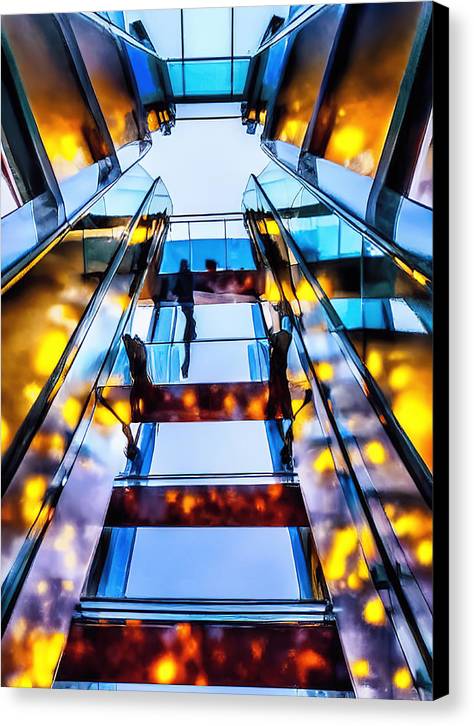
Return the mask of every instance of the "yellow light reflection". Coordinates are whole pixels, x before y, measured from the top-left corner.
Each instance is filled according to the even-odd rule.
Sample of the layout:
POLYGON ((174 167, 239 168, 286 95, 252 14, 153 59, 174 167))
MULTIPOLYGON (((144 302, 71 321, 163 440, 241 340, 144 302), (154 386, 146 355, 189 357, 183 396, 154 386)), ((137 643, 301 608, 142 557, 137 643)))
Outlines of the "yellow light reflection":
POLYGON ((66 401, 62 407, 62 415, 64 420, 70 428, 75 428, 78 422, 82 407, 79 401, 72 397, 66 401))
POLYGON ((384 606, 382 601, 379 596, 375 596, 367 601, 363 609, 363 619, 369 624, 376 626, 382 626, 386 620, 386 615, 384 606))
POLYGON ((323 473, 329 471, 334 471, 334 463, 330 449, 326 448, 317 456, 313 463, 313 469, 319 473, 323 473))
POLYGON ((370 672, 370 668, 368 660, 364 659, 354 661, 351 665, 351 670, 355 677, 360 678, 365 678, 369 676, 370 672))
POLYGON ((41 375, 48 376, 64 350, 68 341, 67 333, 63 330, 53 329, 46 332, 44 336, 40 339, 38 346, 36 350, 34 363, 36 372, 41 375))
POLYGON ((167 684, 173 683, 176 678, 178 671, 178 664, 175 658, 171 655, 165 655, 157 660, 155 664, 152 668, 153 680, 158 683, 167 684))
POLYGON ((369 462, 375 465, 380 465, 384 464, 387 458, 386 452, 384 447, 381 442, 376 440, 372 440, 364 446, 364 452, 369 462))
POLYGON ((334 374, 334 368, 329 362, 323 361, 319 363, 315 367, 316 374, 320 380, 324 382, 329 381, 333 378, 334 374))
POLYGON ((392 681, 395 686, 400 689, 405 690, 410 688, 413 684, 412 678, 410 673, 407 667, 401 667, 395 671, 392 681))
POLYGON ((432 540, 426 539, 420 542, 416 550, 417 558, 420 563, 425 566, 428 566, 432 564, 433 554, 433 549, 432 540))
POLYGON ((325 576, 330 580, 339 580, 343 578, 346 572, 347 562, 348 557, 356 550, 358 539, 355 527, 348 527, 338 530, 334 533, 331 547, 325 562, 324 571, 325 576))

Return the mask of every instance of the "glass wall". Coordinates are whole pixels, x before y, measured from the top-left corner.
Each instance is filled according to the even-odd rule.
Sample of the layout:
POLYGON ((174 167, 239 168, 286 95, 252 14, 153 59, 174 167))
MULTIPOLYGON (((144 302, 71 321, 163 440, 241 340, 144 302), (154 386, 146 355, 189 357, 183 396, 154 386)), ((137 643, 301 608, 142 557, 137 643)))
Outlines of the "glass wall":
POLYGON ((282 222, 299 249, 308 267, 330 304, 365 366, 382 392, 388 406, 427 466, 432 467, 432 314, 431 291, 426 276, 408 267, 400 258, 388 254, 365 238, 293 177, 272 162, 258 178, 265 192, 278 211, 282 222))
POLYGON ((319 112, 309 151, 315 155, 365 176, 374 177, 381 155, 415 36, 422 3, 376 3, 355 6, 348 11, 328 89, 319 112))
POLYGON ((93 87, 101 108, 116 149, 121 147, 142 137, 140 111, 137 100, 134 95, 121 58, 118 45, 112 34, 86 17, 75 14, 70 14, 70 21, 93 87))
POLYGON ((155 56, 127 42, 123 41, 136 81, 141 101, 146 113, 148 129, 151 133, 174 122, 174 107, 171 103, 172 94, 168 71, 166 65, 155 56))
POLYGON ((249 134, 254 132, 257 124, 264 125, 266 120, 268 107, 273 98, 278 86, 288 45, 288 36, 283 38, 252 59, 244 91, 243 122, 247 127, 249 134))
POLYGON ((297 31, 293 39, 281 85, 276 98, 269 129, 265 138, 278 140, 301 148, 322 83, 329 56, 344 9, 342 4, 323 9, 297 31))
POLYGON ((74 69, 72 60, 66 49, 57 21, 50 15, 24 15, 20 16, 5 16, 2 25, 8 47, 14 58, 14 62, 45 147, 58 181, 72 176, 85 167, 108 155, 110 151, 87 104, 74 69), (30 38, 36 38, 32 44, 30 38))
MULTIPOLYGON (((108 266, 120 244, 122 234, 151 186, 152 178, 138 167, 125 174, 91 209, 62 240, 2 297, 2 452, 7 449, 19 428, 63 354, 88 305, 103 279, 108 266)), ((74 414, 73 409, 64 411, 65 418, 74 414)))
MULTIPOLYGON (((279 298, 291 313, 294 334, 303 367, 315 372, 313 390, 321 430, 311 421, 302 419, 295 429, 295 447, 307 507, 329 532, 335 549, 334 523, 341 516, 346 534, 348 524, 342 509, 333 508, 335 492, 343 490, 352 515, 350 526, 358 528, 358 535, 354 530, 354 551, 358 539, 371 573, 379 566, 369 563, 384 548, 423 637, 431 648, 432 619, 430 610, 432 597, 431 544, 431 511, 420 491, 424 483, 414 472, 417 458, 411 443, 428 464, 430 438, 422 428, 431 426, 431 413, 425 399, 415 397, 415 388, 428 390, 431 361, 425 357, 430 345, 430 295, 423 285, 381 250, 359 236, 343 233, 345 222, 329 215, 318 199, 305 197, 301 205, 294 179, 273 164, 269 173, 251 181, 243 201, 248 220, 277 284, 279 298), (403 454, 388 417, 391 409, 401 425, 405 404, 413 404, 412 412, 404 418, 405 434, 410 443, 403 454), (389 398, 388 387, 383 410, 367 368, 380 388, 384 387, 384 376, 391 377, 390 384, 401 399, 389 398), (357 341, 360 335, 381 343, 372 355, 357 341), (376 525, 381 544, 368 543, 369 529, 376 525), (377 524, 360 517, 360 499, 377 524), (318 283, 320 273, 329 280, 326 294, 318 283), (312 238, 314 243, 312 264, 306 261, 312 238), (305 235, 307 218, 311 216, 312 233, 305 235), (300 248, 300 240, 307 246, 304 256, 300 248), (328 485, 323 493, 321 482, 328 478, 328 485), (333 274, 340 260, 342 273, 333 274), (412 521, 409 535, 404 524, 412 521), (325 231, 331 240, 325 246, 325 231), (338 480, 330 479, 336 470, 338 480), (296 241, 299 228, 303 233, 296 241)), ((348 577, 349 567, 346 554, 343 567, 332 568, 332 561, 322 560, 324 574, 331 580, 330 589, 342 612, 350 611, 350 592, 357 599, 364 586, 348 577)), ((381 591, 379 595, 397 609, 396 599, 381 591)), ((289 360, 290 378, 298 368, 289 360)), ((344 618, 337 615, 340 627, 344 618)))

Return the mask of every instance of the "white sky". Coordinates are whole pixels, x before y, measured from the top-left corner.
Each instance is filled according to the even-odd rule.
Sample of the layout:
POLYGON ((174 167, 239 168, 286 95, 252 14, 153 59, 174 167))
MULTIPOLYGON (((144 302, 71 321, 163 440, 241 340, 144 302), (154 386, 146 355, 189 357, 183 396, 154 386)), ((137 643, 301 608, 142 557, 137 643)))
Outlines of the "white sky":
POLYGON ((258 135, 248 135, 239 118, 183 120, 184 115, 195 114, 201 116, 207 113, 218 114, 223 113, 236 115, 240 113, 240 104, 190 104, 177 107, 177 122, 170 136, 165 137, 157 133, 153 135, 153 146, 140 163, 154 178, 160 175, 171 196, 174 214, 193 214, 240 211, 243 192, 251 173, 258 174, 269 163, 269 159, 260 148, 258 135))

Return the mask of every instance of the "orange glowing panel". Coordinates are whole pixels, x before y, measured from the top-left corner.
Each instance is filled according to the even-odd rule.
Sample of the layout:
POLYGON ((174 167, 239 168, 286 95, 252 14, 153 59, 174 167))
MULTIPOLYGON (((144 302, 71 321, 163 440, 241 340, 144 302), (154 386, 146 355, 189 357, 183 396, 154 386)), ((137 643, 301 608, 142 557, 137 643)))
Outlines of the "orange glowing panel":
POLYGON ((223 526, 307 526, 307 518, 304 505, 299 487, 275 483, 268 485, 248 485, 150 486, 120 486, 113 489, 105 526, 223 526))
POLYGON ((1 20, 7 46, 11 54, 48 156, 58 180, 72 176, 83 168, 109 155, 111 151, 101 134, 85 98, 57 21, 53 15, 29 15, 6 16, 1 20))
POLYGON ((310 150, 314 154, 366 176, 374 177, 382 152, 414 40, 422 3, 377 3, 357 5, 350 9, 344 21, 344 42, 340 42, 328 89, 319 112, 310 150))
POLYGON ((118 45, 111 33, 79 14, 72 14, 70 18, 72 27, 86 66, 91 82, 108 126, 114 144, 117 149, 141 137, 138 126, 139 112, 138 106, 127 80, 124 64, 125 60, 121 58, 118 45))
POLYGON ((56 681, 83 681, 129 683, 297 688, 351 691, 352 689, 336 628, 331 624, 305 625, 258 625, 247 622, 244 626, 198 622, 177 624, 149 623, 118 625, 73 623, 66 648, 58 669, 56 681))

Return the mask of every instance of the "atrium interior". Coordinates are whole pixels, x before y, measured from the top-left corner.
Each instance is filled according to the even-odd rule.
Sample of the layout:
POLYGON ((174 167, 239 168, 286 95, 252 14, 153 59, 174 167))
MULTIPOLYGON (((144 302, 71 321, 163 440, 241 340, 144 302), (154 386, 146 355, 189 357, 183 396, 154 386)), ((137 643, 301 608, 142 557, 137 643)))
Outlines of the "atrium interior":
POLYGON ((437 15, 431 2, 237 7, 2 16, 2 682, 6 686, 107 690, 175 690, 352 698, 433 699, 433 625, 432 536, 433 464, 433 348, 432 301, 433 149, 432 35, 437 15))

